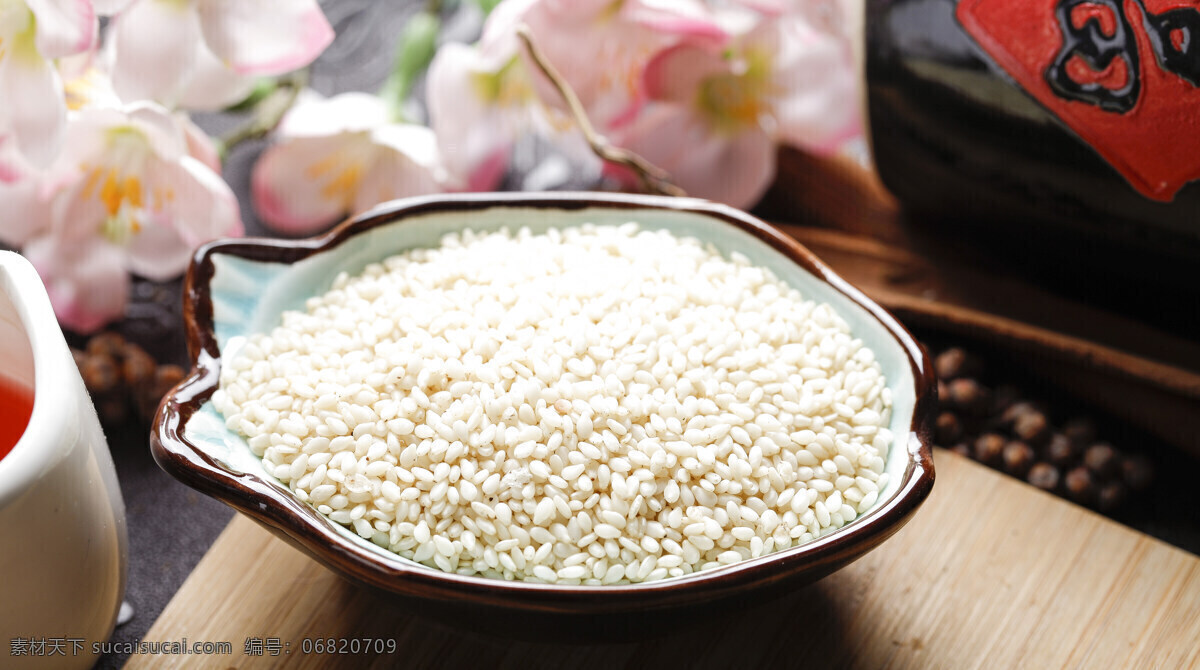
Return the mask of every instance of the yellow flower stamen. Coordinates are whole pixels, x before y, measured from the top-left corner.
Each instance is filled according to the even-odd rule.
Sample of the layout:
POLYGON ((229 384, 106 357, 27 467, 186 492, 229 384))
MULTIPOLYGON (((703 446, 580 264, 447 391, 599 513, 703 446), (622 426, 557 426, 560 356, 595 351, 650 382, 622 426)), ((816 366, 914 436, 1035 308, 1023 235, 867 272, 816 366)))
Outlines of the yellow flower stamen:
POLYGON ((361 155, 347 147, 344 147, 308 166, 304 172, 306 176, 315 181, 324 182, 319 194, 324 198, 348 206, 352 203, 364 173, 364 162, 361 155))
MULTIPOLYGON (((131 236, 140 233, 143 227, 139 218, 145 202, 144 188, 138 176, 124 176, 115 168, 89 168, 81 164, 86 173, 83 195, 84 199, 90 196, 99 184, 97 196, 103 205, 107 215, 101 225, 101 234, 115 244, 125 244, 131 236)), ((163 194, 159 191, 155 191, 150 194, 157 210, 162 206, 163 194)))
POLYGON ((763 54, 749 51, 743 55, 745 70, 718 74, 703 80, 698 93, 697 104, 718 128, 729 131, 735 131, 748 125, 758 125, 770 111, 769 99, 774 93, 769 79, 770 59, 763 54))
POLYGON ((349 203, 357 189, 362 176, 362 165, 355 163, 346 166, 329 182, 320 190, 322 197, 331 200, 340 200, 349 203))

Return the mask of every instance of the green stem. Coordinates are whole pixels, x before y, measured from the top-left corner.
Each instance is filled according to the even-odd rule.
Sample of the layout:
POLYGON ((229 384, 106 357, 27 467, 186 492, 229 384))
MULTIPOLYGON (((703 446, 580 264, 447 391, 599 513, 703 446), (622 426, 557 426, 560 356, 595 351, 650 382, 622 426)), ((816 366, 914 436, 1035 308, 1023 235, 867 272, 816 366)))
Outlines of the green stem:
POLYGON ((389 107, 394 121, 404 121, 402 109, 411 92, 412 88, 420 74, 428 67, 436 52, 436 44, 440 26, 440 14, 445 0, 428 0, 424 9, 415 15, 406 23, 399 36, 392 71, 378 93, 389 107))
POLYGON ((254 105, 252 118, 246 123, 214 141, 222 162, 234 147, 244 142, 264 138, 277 127, 285 115, 294 105, 301 91, 305 89, 309 80, 309 69, 305 68, 279 79, 276 88, 254 105))

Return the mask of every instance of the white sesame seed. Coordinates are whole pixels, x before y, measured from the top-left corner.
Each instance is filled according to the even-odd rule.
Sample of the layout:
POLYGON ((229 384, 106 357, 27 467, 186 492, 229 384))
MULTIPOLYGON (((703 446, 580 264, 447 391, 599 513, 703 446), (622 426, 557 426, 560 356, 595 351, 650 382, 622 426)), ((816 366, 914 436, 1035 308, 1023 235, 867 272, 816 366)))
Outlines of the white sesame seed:
POLYGON ((448 234, 439 248, 410 251, 369 266, 362 276, 339 275, 329 293, 307 300, 304 312, 286 312, 273 332, 253 336, 221 370, 221 387, 211 400, 263 461, 264 470, 295 490, 297 498, 361 536, 426 565, 453 572, 577 584, 611 584, 661 579, 731 563, 807 541, 874 508, 886 487, 891 393, 874 358, 831 307, 810 302, 738 253, 726 260, 696 240, 630 226, 585 226, 539 235, 528 231, 448 234))

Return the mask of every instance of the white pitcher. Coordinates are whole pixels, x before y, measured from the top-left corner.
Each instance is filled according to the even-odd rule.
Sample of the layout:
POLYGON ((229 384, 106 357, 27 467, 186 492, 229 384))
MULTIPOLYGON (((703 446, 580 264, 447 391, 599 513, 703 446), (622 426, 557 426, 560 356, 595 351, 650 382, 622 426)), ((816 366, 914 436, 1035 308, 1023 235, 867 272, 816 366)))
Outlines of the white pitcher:
POLYGON ((96 414, 55 317, 45 289, 33 267, 20 255, 0 251, 0 376, 33 392, 33 408, 28 424, 9 454, 0 459, 0 667, 88 668, 96 662, 92 643, 105 641, 112 633, 125 588, 128 556, 125 511, 109 449, 96 414), (26 649, 46 655, 23 655, 26 649))

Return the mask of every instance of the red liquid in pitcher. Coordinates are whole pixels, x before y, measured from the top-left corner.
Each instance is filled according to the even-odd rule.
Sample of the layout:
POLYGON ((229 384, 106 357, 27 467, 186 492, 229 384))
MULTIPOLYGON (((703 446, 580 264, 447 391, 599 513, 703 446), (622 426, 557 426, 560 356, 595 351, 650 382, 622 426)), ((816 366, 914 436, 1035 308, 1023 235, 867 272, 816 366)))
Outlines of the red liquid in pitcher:
POLYGON ((0 377, 0 459, 4 458, 12 449, 25 431, 32 411, 34 398, 31 389, 18 385, 7 379, 0 377))

